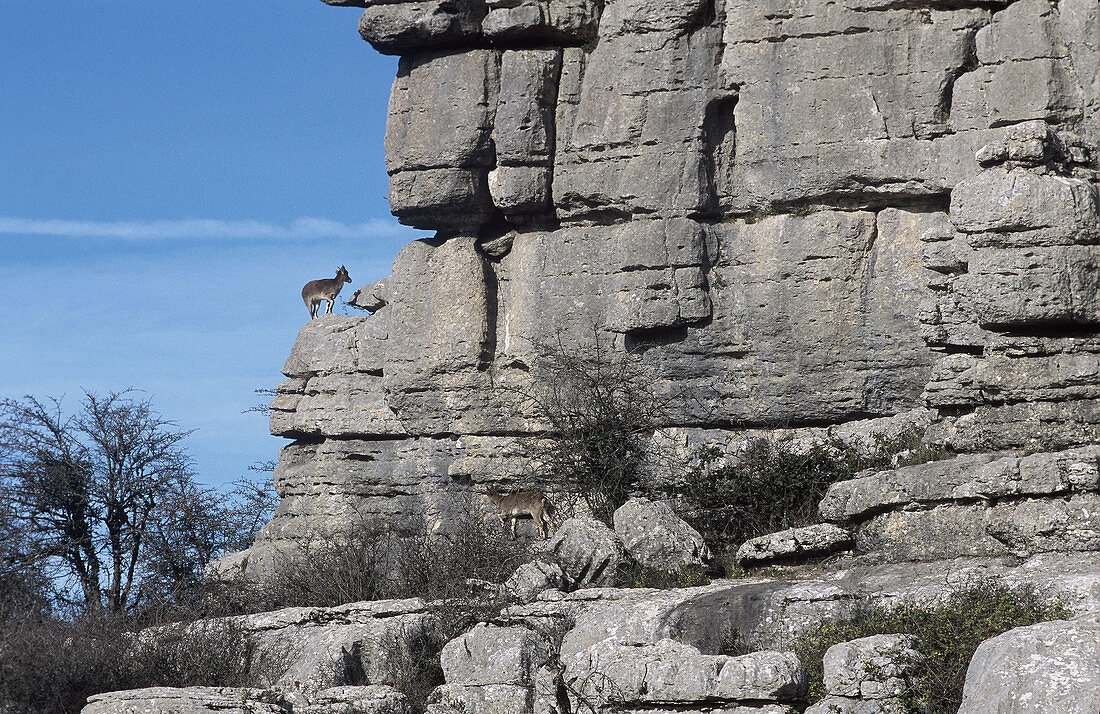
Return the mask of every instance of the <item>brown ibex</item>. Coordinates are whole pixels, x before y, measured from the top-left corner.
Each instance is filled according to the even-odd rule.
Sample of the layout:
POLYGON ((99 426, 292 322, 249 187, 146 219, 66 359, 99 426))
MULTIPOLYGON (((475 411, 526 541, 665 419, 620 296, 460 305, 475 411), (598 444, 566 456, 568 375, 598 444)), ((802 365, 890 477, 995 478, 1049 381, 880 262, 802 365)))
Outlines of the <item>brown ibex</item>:
POLYGON ((341 265, 338 269, 334 278, 314 280, 307 283, 302 290, 302 297, 310 312, 311 320, 317 316, 318 309, 322 301, 327 301, 327 312, 331 314, 335 299, 345 283, 352 282, 345 267, 341 265))
POLYGON ((527 491, 506 495, 501 495, 495 486, 490 486, 488 490, 488 497, 499 509, 499 516, 503 527, 506 517, 511 519, 510 530, 513 540, 516 536, 515 529, 516 518, 523 516, 530 516, 534 522, 542 538, 547 537, 549 522, 549 514, 552 510, 552 506, 542 493, 527 491))

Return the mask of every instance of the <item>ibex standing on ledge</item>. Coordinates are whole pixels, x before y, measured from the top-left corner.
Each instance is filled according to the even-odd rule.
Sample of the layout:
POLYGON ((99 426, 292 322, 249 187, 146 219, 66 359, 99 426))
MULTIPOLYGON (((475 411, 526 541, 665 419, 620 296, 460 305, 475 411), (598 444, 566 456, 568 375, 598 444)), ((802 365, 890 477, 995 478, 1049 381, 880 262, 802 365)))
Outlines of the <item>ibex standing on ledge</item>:
POLYGON ((322 301, 327 301, 327 312, 331 314, 335 299, 345 283, 352 282, 345 267, 341 265, 337 270, 335 278, 314 280, 307 283, 302 290, 302 297, 308 308, 311 316, 311 320, 317 316, 318 309, 322 301))
POLYGON ((494 485, 488 488, 488 497, 500 510, 499 516, 503 527, 506 517, 511 519, 510 527, 511 537, 516 538, 515 528, 516 518, 529 515, 533 519, 541 537, 546 538, 550 521, 548 515, 552 508, 545 496, 541 493, 526 491, 508 495, 501 495, 494 485))

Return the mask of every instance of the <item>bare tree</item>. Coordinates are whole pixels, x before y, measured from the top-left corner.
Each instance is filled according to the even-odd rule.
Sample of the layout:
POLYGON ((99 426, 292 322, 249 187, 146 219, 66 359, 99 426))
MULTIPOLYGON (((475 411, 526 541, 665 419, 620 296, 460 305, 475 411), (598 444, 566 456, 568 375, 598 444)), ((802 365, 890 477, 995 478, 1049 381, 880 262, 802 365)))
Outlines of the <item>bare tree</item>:
POLYGON ((76 579, 86 612, 122 612, 140 598, 136 591, 146 539, 166 510, 160 507, 171 495, 183 492, 192 479, 190 461, 180 443, 189 433, 154 412, 149 401, 134 398, 132 390, 101 395, 86 391, 78 412, 66 416, 59 398, 0 400, 0 478, 15 506, 15 514, 41 561, 76 579))
POLYGON ((652 466, 648 445, 650 436, 668 417, 668 399, 656 396, 651 382, 635 355, 615 350, 608 337, 593 326, 591 342, 584 346, 574 344, 559 333, 554 342, 537 342, 533 344, 539 354, 531 387, 509 389, 548 426, 547 436, 535 450, 532 465, 541 478, 558 484, 583 499, 592 515, 609 523, 613 512, 637 490, 644 476, 652 466))

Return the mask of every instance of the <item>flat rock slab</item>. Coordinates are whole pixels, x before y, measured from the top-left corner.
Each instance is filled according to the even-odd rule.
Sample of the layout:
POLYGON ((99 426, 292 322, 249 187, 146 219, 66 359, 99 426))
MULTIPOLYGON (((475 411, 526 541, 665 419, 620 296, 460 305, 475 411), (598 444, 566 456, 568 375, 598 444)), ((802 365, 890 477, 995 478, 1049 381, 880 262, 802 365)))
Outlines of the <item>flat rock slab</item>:
POLYGON ((1090 446, 1051 453, 1042 453, 1022 457, 1008 456, 1000 458, 990 454, 969 455, 879 473, 833 484, 819 505, 819 513, 826 520, 835 522, 864 521, 870 514, 911 504, 1017 496, 1048 495, 1072 492, 1096 491, 1098 483, 1100 446, 1090 446))
POLYGON ((816 524, 808 526, 789 529, 751 539, 742 544, 736 555, 738 563, 745 565, 754 565, 791 559, 799 557, 822 557, 850 547, 854 544, 853 536, 849 531, 833 524, 816 524))
POLYGON ((80 714, 207 714, 214 711, 220 714, 290 714, 291 709, 279 693, 261 689, 247 688, 193 687, 185 688, 158 687, 105 693, 91 696, 80 714))

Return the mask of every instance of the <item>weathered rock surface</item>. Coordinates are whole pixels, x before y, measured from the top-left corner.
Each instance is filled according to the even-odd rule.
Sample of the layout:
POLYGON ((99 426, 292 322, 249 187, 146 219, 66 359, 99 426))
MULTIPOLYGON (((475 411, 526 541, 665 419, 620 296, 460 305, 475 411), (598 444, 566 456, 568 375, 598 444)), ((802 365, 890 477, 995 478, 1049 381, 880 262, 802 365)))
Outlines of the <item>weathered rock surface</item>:
POLYGON ((1022 457, 991 454, 968 455, 878 473, 833 484, 819 505, 821 517, 855 529, 856 550, 890 560, 931 560, 966 556, 1025 555, 1053 551, 1092 551, 1100 545, 1100 447, 1088 446, 1051 453, 1040 453, 1022 457))
POLYGON ((344 686, 323 690, 312 695, 305 706, 295 705, 293 712, 307 714, 412 714, 414 710, 405 696, 391 687, 382 685, 344 686))
POLYGON ((667 639, 653 644, 633 645, 603 641, 566 659, 564 678, 584 700, 600 704, 639 705, 665 704, 670 705, 710 702, 726 704, 744 701, 787 701, 796 699, 804 692, 805 682, 801 665, 796 655, 782 652, 759 652, 738 657, 702 654, 691 646, 667 639))
POLYGON ((522 602, 530 602, 541 592, 552 589, 565 589, 568 585, 568 579, 560 565, 556 563, 547 563, 540 559, 520 566, 504 583, 507 592, 522 602))
POLYGON ((404 695, 389 686, 372 685, 368 686, 341 686, 304 694, 298 690, 288 692, 253 688, 199 687, 176 688, 162 687, 106 693, 91 696, 81 714, 204 714, 208 712, 224 712, 230 714, 412 714, 413 709, 404 695))
POLYGON ((942 502, 1092 492, 1100 490, 1100 445, 1020 457, 1011 456, 999 458, 991 454, 965 456, 908 467, 833 484, 818 507, 822 517, 832 521, 849 521, 877 512, 913 504, 933 504, 942 502))
POLYGON ((982 643, 974 655, 968 668, 960 714, 975 714, 993 712, 1008 714, 1037 714, 1041 712, 1090 713, 1100 710, 1100 620, 1095 613, 1070 621, 1054 621, 1015 629, 982 643))
POLYGON ((402 654, 402 643, 413 641, 431 641, 435 636, 435 621, 419 599, 358 603, 332 608, 295 608, 231 618, 255 647, 252 668, 257 686, 303 690, 312 693, 331 688, 358 685, 389 684, 402 654))
POLYGON ((617 585, 622 568, 629 562, 622 538, 605 524, 590 518, 573 518, 566 521, 559 527, 547 548, 565 573, 572 585, 579 588, 617 585))
POLYGON ((902 696, 910 690, 916 666, 924 657, 914 649, 917 639, 910 635, 877 635, 834 645, 826 652, 823 663, 824 679, 827 696, 807 708, 808 714, 902 714, 908 710, 902 696))
POLYGON ((673 574, 685 568, 703 566, 710 557, 709 550, 700 534, 686 522, 674 513, 670 505, 664 502, 656 502, 643 498, 632 498, 613 513, 614 530, 622 539, 626 549, 641 566, 673 574))
POLYGON ((826 523, 790 529, 762 536, 748 540, 739 547, 736 556, 738 563, 745 565, 754 565, 777 562, 789 561, 793 559, 823 557, 848 548, 853 545, 853 537, 849 531, 833 524, 826 523))
POLYGON ((909 689, 909 677, 915 673, 915 666, 924 658, 916 651, 917 639, 911 635, 877 635, 834 645, 826 653, 824 659, 824 685, 829 695, 865 699, 885 699, 899 697, 909 689))
POLYGON ((262 689, 242 688, 199 687, 181 688, 157 687, 92 695, 81 714, 206 714, 210 712, 224 712, 228 714, 289 714, 291 710, 280 694, 262 689))

